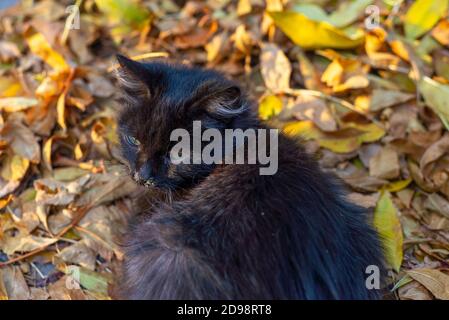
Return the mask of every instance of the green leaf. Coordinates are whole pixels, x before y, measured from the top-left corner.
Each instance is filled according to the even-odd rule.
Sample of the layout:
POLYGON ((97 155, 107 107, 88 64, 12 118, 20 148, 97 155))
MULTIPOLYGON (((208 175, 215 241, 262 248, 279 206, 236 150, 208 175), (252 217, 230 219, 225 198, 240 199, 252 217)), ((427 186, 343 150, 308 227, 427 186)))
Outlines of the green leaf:
POLYGON ((100 294, 104 296, 108 296, 108 278, 101 274, 81 267, 75 266, 70 266, 67 271, 70 276, 77 280, 82 287, 91 292, 100 294))
POLYGON ((382 243, 387 262, 394 270, 398 271, 402 263, 403 255, 403 235, 400 221, 399 220, 396 209, 392 201, 390 193, 387 191, 383 191, 376 206, 374 216, 374 225, 378 232, 382 240, 382 243))
POLYGON ((419 83, 419 88, 424 98, 427 105, 431 108, 438 114, 448 130, 449 130, 449 86, 447 85, 441 84, 428 77, 424 77, 419 83))
POLYGON ((406 14, 404 24, 406 37, 410 39, 415 39, 419 37, 428 31, 437 23, 439 19, 445 15, 448 8, 448 0, 416 0, 406 14))
POLYGON ((342 2, 342 3, 337 10, 332 13, 329 18, 329 22, 335 26, 341 28, 349 25, 356 21, 364 12, 367 6, 369 6, 374 0, 356 0, 352 1, 342 2))
POLYGON ((269 15, 273 20, 276 26, 280 28, 294 43, 306 49, 332 48, 339 49, 347 49, 356 47, 360 45, 364 42, 364 32, 360 29, 353 29, 346 31, 337 28, 327 22, 321 22, 315 21, 307 17, 305 14, 292 11, 286 11, 284 12, 268 12, 269 15))
POLYGON ((130 25, 134 25, 138 26, 145 22, 145 21, 149 16, 149 12, 139 5, 135 1, 123 0, 96 0, 95 2, 99 9, 106 14, 111 22, 130 25))
POLYGON ((364 12, 365 8, 373 2, 373 0, 356 0, 354 1, 343 2, 336 11, 329 15, 320 6, 313 4, 297 4, 293 6, 293 11, 303 14, 308 18, 315 21, 323 22, 327 22, 338 28, 346 27, 356 21, 364 12))
POLYGON ((303 14, 308 18, 315 21, 325 21, 331 23, 331 22, 326 12, 320 6, 313 4, 297 4, 293 7, 293 11, 303 14))

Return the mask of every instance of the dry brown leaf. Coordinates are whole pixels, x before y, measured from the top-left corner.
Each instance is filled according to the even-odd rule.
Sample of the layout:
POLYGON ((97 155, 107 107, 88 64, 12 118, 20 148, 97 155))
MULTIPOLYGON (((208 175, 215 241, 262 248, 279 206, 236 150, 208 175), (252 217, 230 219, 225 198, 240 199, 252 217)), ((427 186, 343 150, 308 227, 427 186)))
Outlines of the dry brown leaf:
POLYGON ((6 292, 8 299, 13 300, 28 300, 30 297, 30 293, 28 285, 27 285, 21 270, 18 266, 7 266, 0 269, 0 276, 2 279, 6 292))
POLYGON ((81 266, 90 270, 94 270, 96 261, 96 253, 90 248, 85 244, 86 240, 81 240, 74 244, 65 248, 56 255, 66 262, 70 264, 76 264, 81 266))
POLYGON ((74 279, 69 276, 65 275, 57 281, 53 283, 48 286, 48 290, 51 300, 87 300, 86 296, 79 286, 75 279, 74 279))
POLYGON ((316 97, 311 96, 307 95, 302 95, 297 97, 297 98, 294 102, 283 109, 279 116, 281 119, 288 120, 294 117, 299 120, 310 120, 322 130, 325 131, 333 131, 337 130, 337 124, 329 110, 326 104, 323 100, 316 97))
POLYGON ((408 269, 407 274, 415 280, 422 284, 427 289, 438 299, 449 300, 449 276, 438 270, 432 269, 414 269, 409 271, 408 269))
POLYGON ((292 69, 291 68, 290 62, 281 49, 277 45, 270 43, 262 45, 261 60, 261 71, 266 87, 270 90, 276 93, 278 92, 282 92, 285 90, 290 88, 290 77, 292 69))
POLYGON ((2 134, 4 138, 8 141, 11 148, 14 153, 34 163, 40 163, 40 146, 37 139, 34 134, 29 128, 22 124, 20 120, 16 119, 9 119, 2 130, 2 134))
POLYGON ((426 169, 430 164, 436 161, 445 154, 449 152, 449 135, 447 132, 442 138, 430 146, 423 155, 420 161, 420 167, 423 172, 428 172, 426 169))
POLYGON ((80 194, 83 189, 84 185, 89 181, 91 175, 86 175, 74 181, 66 183, 50 179, 39 179, 34 182, 34 186, 37 192, 35 201, 36 200, 37 204, 42 205, 67 205, 73 202, 78 194, 80 194))
POLYGON ((10 255, 16 252, 28 252, 34 250, 43 246, 47 246, 57 242, 59 240, 56 238, 46 238, 32 235, 24 234, 19 234, 13 237, 7 237, 3 244, 2 249, 6 254, 10 255))
POLYGON ((415 281, 409 282, 411 283, 406 284, 398 289, 398 294, 401 300, 432 300, 433 297, 427 289, 419 283, 415 281))
POLYGON ((386 179, 393 179, 398 177, 399 175, 400 168, 399 164, 399 160, 397 152, 391 148, 385 147, 380 150, 377 154, 370 159, 369 164, 370 175, 377 178, 386 179))

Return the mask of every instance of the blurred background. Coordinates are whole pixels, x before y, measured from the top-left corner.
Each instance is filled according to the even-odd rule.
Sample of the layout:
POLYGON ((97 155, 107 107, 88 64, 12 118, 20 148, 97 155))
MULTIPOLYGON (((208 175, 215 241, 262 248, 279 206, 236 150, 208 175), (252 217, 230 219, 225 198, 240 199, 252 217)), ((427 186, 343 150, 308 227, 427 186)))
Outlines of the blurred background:
POLYGON ((381 235, 390 271, 386 289, 392 299, 449 299, 449 57, 448 0, 318 0, 314 1, 274 0, 219 0, 197 1, 169 0, 126 0, 29 1, 1 0, 0 8, 0 299, 109 299, 108 287, 113 283, 118 264, 124 255, 116 242, 132 209, 130 195, 135 189, 118 160, 115 116, 117 92, 113 72, 116 67, 115 54, 120 53, 138 60, 166 59, 175 62, 212 68, 239 82, 248 92, 260 117, 290 135, 304 139, 308 152, 313 153, 324 170, 332 172, 342 179, 350 191, 350 200, 369 209, 373 223, 381 235))

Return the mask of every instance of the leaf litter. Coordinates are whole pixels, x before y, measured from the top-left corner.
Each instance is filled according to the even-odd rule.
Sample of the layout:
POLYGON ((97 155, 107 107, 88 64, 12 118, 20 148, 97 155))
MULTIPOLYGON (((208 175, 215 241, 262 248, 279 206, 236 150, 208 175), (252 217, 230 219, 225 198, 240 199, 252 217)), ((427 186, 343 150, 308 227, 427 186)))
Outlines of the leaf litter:
POLYGON ((387 1, 377 0, 332 1, 260 0, 182 1, 162 0, 54 1, 22 1, 0 11, 0 276, 0 299, 110 299, 109 290, 123 254, 117 242, 131 211, 133 193, 137 190, 120 164, 116 133, 115 112, 119 108, 112 70, 117 67, 114 55, 119 52, 139 60, 166 59, 214 68, 241 82, 252 98, 259 102, 259 116, 289 135, 303 139, 308 151, 313 152, 323 168, 341 178, 351 190, 348 199, 370 210, 374 225, 382 236, 390 275, 386 284, 393 297, 401 299, 449 299, 449 68, 449 35, 448 0, 387 1), (66 11, 67 6, 79 5, 79 15, 66 11), (378 17, 368 12, 372 7, 378 8, 378 17))

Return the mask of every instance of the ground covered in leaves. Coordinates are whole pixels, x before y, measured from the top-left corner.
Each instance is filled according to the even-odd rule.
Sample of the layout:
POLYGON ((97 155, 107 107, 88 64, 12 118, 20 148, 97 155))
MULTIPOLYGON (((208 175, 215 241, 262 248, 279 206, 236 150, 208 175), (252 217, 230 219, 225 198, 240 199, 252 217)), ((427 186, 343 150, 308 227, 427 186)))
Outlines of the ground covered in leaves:
POLYGON ((118 161, 115 118, 117 91, 114 85, 115 54, 119 52, 135 59, 159 58, 214 68, 241 82, 258 104, 260 116, 291 135, 304 137, 309 151, 314 153, 323 168, 338 175, 350 187, 350 199, 372 211, 373 223, 382 235, 390 271, 388 287, 394 297, 402 299, 449 299, 449 35, 448 0, 362 0, 346 1, 218 0, 198 1, 152 0, 132 1, 118 0, 38 1, 3 1, 0 18, 0 299, 109 299, 108 285, 112 283, 122 252, 116 241, 131 211, 130 195, 135 189, 118 161))

